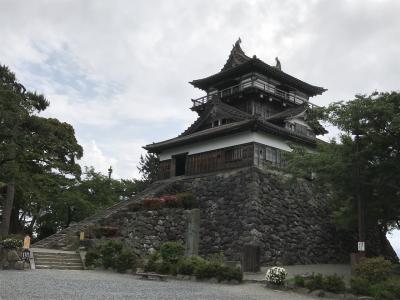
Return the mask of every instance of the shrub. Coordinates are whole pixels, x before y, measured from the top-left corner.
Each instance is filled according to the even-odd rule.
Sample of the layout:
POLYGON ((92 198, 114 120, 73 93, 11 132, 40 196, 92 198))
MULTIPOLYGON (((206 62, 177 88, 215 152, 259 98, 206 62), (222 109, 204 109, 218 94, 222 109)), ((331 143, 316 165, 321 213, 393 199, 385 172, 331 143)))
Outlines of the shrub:
POLYGON ((294 282, 295 286, 300 287, 304 287, 305 283, 304 277, 299 275, 295 275, 294 278, 294 282))
POLYGON ((368 289, 370 284, 368 280, 364 278, 355 276, 356 277, 352 277, 350 283, 351 289, 353 293, 361 295, 368 295, 369 293, 368 289))
POLYGON ((219 282, 222 281, 227 280, 225 281, 235 280, 239 282, 242 282, 243 277, 243 273, 242 272, 239 268, 235 268, 226 266, 222 266, 219 270, 217 276, 217 278, 219 282))
POLYGON ((177 263, 179 259, 183 257, 185 251, 185 247, 181 244, 176 242, 168 242, 161 245, 160 252, 161 258, 166 262, 175 264, 177 263))
POLYGON ((324 284, 323 275, 321 274, 314 275, 314 273, 311 277, 306 279, 305 282, 305 287, 311 290, 315 290, 322 289, 324 288, 324 284))
POLYGON ((115 263, 117 255, 122 251, 123 246, 121 242, 113 241, 107 241, 106 243, 101 246, 100 250, 103 266, 106 269, 110 267, 113 268, 115 267, 115 263))
POLYGON ((182 193, 178 193, 176 196, 177 200, 181 203, 184 209, 192 209, 197 207, 196 199, 193 193, 189 192, 184 192, 182 193))
POLYGON ((354 293, 362 295, 368 295, 373 297, 378 300, 383 299, 389 299, 387 300, 396 299, 400 299, 400 277, 395 276, 389 279, 378 283, 373 283, 369 282, 366 278, 358 277, 352 277, 351 282, 351 288, 354 293))
POLYGON ((108 226, 93 226, 90 230, 96 238, 107 237, 114 237, 118 235, 118 227, 108 226))
POLYGON ((162 261, 160 253, 157 251, 148 256, 147 262, 145 264, 144 268, 145 272, 158 272, 158 271, 161 267, 162 261))
POLYGON ((198 256, 192 256, 188 257, 183 258, 178 262, 177 271, 178 274, 187 275, 193 275, 195 272, 196 268, 197 268, 201 265, 206 264, 206 261, 202 258, 198 256))
POLYGON ((368 295, 372 296, 374 299, 379 300, 392 300, 396 299, 396 297, 394 293, 387 288, 383 282, 382 282, 375 284, 371 285, 368 289, 368 295))
POLYGON ((7 249, 14 249, 21 248, 23 245, 23 241, 19 239, 13 238, 7 238, 1 241, 0 240, 0 245, 7 249))
POLYGON ((156 272, 163 274, 169 274, 176 275, 177 273, 177 264, 169 262, 162 260, 157 266, 157 268, 156 272))
POLYGON ((173 208, 181 207, 182 205, 181 201, 178 201, 177 197, 173 195, 169 195, 165 196, 161 196, 160 199, 161 203, 166 207, 173 208))
POLYGON ((141 210, 143 208, 143 204, 140 202, 135 202, 128 205, 128 210, 131 211, 135 212, 141 210))
POLYGON ((159 198, 145 198, 143 202, 143 207, 150 209, 160 209, 162 205, 162 204, 159 198))
POLYGON ((220 273, 221 273, 222 266, 218 264, 207 262, 207 263, 199 265, 195 270, 195 274, 198 279, 205 279, 214 278, 218 278, 220 273))
POLYGON ((129 269, 134 269, 136 264, 136 254, 130 250, 124 248, 121 252, 116 255, 114 263, 114 266, 117 271, 117 272, 122 273, 129 269))
POLYGON ((207 260, 211 263, 220 265, 224 265, 225 259, 224 255, 222 251, 216 253, 214 253, 208 256, 207 260))
POLYGON ((323 289, 330 292, 337 293, 345 291, 345 284, 342 277, 337 276, 339 275, 333 274, 335 275, 328 275, 323 278, 323 289))
POLYGON ((400 275, 400 264, 398 263, 394 265, 393 266, 392 272, 395 274, 396 274, 400 275))
POLYGON ((367 279, 371 283, 378 283, 386 280, 389 276, 392 269, 392 264, 390 261, 386 260, 382 257, 377 257, 371 258, 364 259, 359 263, 355 266, 354 270, 357 277, 361 277, 367 279))
POLYGON ((385 288, 390 291, 394 295, 396 299, 400 299, 400 276, 393 276, 393 277, 387 280, 384 284, 385 288))
POLYGON ((284 268, 280 267, 272 267, 267 270, 265 278, 267 281, 269 283, 277 285, 283 285, 287 275, 287 271, 284 268))
POLYGON ((98 248, 95 248, 90 250, 86 253, 85 260, 85 265, 88 267, 96 267, 101 265, 102 264, 101 260, 101 256, 98 248))

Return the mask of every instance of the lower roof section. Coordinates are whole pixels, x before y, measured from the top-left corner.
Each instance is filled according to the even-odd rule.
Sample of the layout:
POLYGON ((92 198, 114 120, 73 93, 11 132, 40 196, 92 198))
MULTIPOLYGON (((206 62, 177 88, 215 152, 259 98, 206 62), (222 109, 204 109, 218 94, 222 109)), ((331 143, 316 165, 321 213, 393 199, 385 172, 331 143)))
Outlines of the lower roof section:
POLYGON ((160 160, 162 161, 170 159, 175 155, 186 153, 187 155, 191 155, 210 151, 250 143, 257 143, 270 146, 281 150, 288 151, 292 151, 288 144, 286 140, 280 137, 262 132, 256 132, 248 130, 248 131, 239 132, 224 136, 194 143, 170 148, 160 152, 160 160))
POLYGON ((172 139, 147 145, 143 148, 150 152, 157 153, 165 152, 166 150, 186 145, 190 145, 197 142, 210 140, 218 138, 221 139, 226 136, 242 132, 258 132, 275 136, 286 141, 293 141, 304 145, 315 146, 316 142, 314 138, 307 137, 296 133, 287 129, 262 120, 253 118, 242 121, 232 123, 200 131, 184 136, 177 137, 172 139))

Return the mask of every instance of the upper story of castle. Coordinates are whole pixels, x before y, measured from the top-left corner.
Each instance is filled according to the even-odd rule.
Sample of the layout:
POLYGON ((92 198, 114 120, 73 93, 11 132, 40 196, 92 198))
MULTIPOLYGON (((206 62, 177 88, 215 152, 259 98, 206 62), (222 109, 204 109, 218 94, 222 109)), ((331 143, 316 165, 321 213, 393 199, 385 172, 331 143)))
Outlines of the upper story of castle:
POLYGON ((197 99, 192 99, 192 110, 198 114, 198 118, 181 134, 176 138, 148 145, 144 148, 150 151, 160 153, 166 149, 206 141, 214 141, 238 132, 262 132, 276 137, 283 141, 290 140, 306 145, 315 145, 317 135, 326 133, 325 129, 317 122, 310 122, 309 118, 310 112, 316 106, 309 101, 311 97, 322 94, 326 89, 318 86, 312 85, 283 72, 280 61, 276 57, 276 65, 272 66, 253 56, 252 58, 246 55, 240 45, 240 38, 233 46, 229 56, 221 71, 213 75, 189 82, 195 87, 204 91, 206 95, 197 99))
MULTIPOLYGON (((282 71, 281 64, 277 57, 276 60, 276 66, 271 66, 254 56, 251 58, 245 54, 240 45, 241 41, 240 39, 234 44, 227 61, 220 72, 210 76, 190 82, 193 86, 205 91, 206 95, 197 99, 192 99, 193 105, 191 109, 200 114, 204 109, 206 104, 211 100, 217 98, 224 102, 234 105, 236 99, 253 100, 243 96, 252 92, 256 92, 260 98, 269 103, 271 108, 269 114, 267 110, 262 116, 267 117, 273 114, 298 105, 307 104, 312 108, 315 105, 309 102, 309 98, 322 93, 327 90, 321 87, 312 85, 294 77, 282 71)), ((259 114, 260 112, 252 108, 251 114, 259 114)))

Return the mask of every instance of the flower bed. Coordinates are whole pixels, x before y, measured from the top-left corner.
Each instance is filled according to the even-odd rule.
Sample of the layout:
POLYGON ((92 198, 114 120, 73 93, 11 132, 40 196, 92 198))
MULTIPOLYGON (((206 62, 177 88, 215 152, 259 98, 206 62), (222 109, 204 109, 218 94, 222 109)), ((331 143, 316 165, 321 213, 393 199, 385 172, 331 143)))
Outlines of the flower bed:
POLYGON ((129 207, 132 211, 137 211, 143 209, 151 209, 156 210, 154 209, 169 208, 177 208, 192 209, 197 207, 197 205, 195 197, 192 193, 188 192, 182 192, 184 193, 179 193, 175 195, 164 195, 157 197, 147 197, 141 202, 136 203, 132 203, 129 207))

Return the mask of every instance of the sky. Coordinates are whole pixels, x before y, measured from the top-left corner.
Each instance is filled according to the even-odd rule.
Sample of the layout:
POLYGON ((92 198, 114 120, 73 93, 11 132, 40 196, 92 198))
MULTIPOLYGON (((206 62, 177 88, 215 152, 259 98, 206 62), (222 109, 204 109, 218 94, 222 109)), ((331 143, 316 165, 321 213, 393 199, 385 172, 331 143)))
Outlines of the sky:
MULTIPOLYGON (((167 1, 109 0, 37 0, 33 1, 13 0, 0 0, 0 63, 9 66, 21 83, 30 89, 44 94, 51 104, 43 115, 57 118, 73 125, 78 140, 85 150, 81 165, 93 166, 104 174, 112 164, 114 178, 138 178, 137 165, 144 145, 176 136, 191 124, 197 116, 190 111, 191 99, 203 96, 203 92, 193 87, 187 82, 217 73, 225 63, 233 44, 240 36, 242 48, 249 57, 254 55, 273 66, 276 55, 280 59, 283 71, 305 81, 329 89, 323 95, 312 98, 313 103, 324 106, 334 101, 351 99, 355 94, 368 94, 376 90, 385 91, 399 90, 400 74, 400 17, 400 0, 301 0, 171 0, 167 1)), ((397 231, 390 239, 400 254, 400 235, 397 231)))

